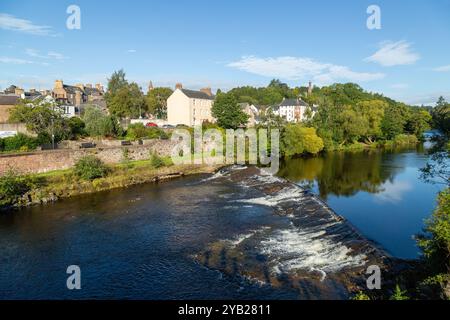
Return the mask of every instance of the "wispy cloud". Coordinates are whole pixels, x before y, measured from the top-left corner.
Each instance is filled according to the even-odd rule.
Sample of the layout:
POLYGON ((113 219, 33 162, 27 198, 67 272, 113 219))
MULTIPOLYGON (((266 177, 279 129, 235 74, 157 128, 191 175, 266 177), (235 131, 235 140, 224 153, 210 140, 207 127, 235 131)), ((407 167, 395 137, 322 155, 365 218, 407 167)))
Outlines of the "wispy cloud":
POLYGON ((36 58, 45 59, 64 60, 69 58, 66 57, 60 53, 52 51, 50 51, 46 54, 41 54, 39 50, 33 49, 28 48, 28 49, 25 50, 25 52, 28 56, 36 58))
POLYGON ((9 64, 21 65, 30 64, 34 64, 34 62, 32 61, 27 60, 23 59, 7 57, 0 57, 0 63, 9 64))
POLYGON ((130 49, 126 51, 129 53, 135 53, 138 51, 134 49, 130 49))
POLYGON ((228 64, 227 66, 255 74, 268 77, 273 77, 290 80, 296 80, 308 78, 319 84, 327 84, 341 80, 359 82, 371 81, 384 78, 385 75, 381 73, 374 73, 356 72, 345 66, 342 66, 319 62, 310 58, 285 56, 287 57, 265 58, 261 58, 253 56, 244 56, 240 60, 228 64))
POLYGON ((440 72, 450 72, 450 65, 445 65, 447 66, 441 66, 433 69, 433 71, 440 72))
POLYGON ((383 66, 390 67, 388 66, 407 65, 413 64, 420 59, 420 55, 414 52, 412 48, 412 44, 405 41, 391 42, 393 41, 387 41, 380 43, 380 49, 376 53, 371 56, 364 59, 364 61, 377 63, 383 66))
POLYGON ((0 29, 7 30, 15 31, 29 34, 43 36, 50 36, 55 34, 50 26, 43 26, 34 24, 32 21, 24 19, 18 18, 12 15, 4 13, 0 13, 0 29))

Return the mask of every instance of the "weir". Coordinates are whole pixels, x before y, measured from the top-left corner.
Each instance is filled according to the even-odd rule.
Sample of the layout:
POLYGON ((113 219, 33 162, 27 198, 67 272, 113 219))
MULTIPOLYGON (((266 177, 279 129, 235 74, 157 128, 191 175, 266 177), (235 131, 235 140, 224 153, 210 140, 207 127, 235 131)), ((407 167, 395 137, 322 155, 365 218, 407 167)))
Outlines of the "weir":
POLYGON ((222 183, 226 180, 242 188, 242 197, 233 202, 240 207, 242 213, 254 206, 270 207, 275 215, 280 218, 276 224, 268 225, 237 235, 232 239, 224 239, 208 244, 205 250, 195 255, 195 259, 206 267, 218 270, 230 276, 240 277, 245 280, 263 285, 294 288, 299 291, 299 296, 306 299, 323 299, 348 298, 351 294, 360 290, 366 290, 367 268, 372 265, 376 265, 386 274, 392 275, 391 271, 398 263, 376 244, 363 236, 345 219, 332 210, 327 204, 318 197, 287 180, 274 176, 255 166, 249 167, 232 166, 224 169, 207 179, 204 183, 222 183))

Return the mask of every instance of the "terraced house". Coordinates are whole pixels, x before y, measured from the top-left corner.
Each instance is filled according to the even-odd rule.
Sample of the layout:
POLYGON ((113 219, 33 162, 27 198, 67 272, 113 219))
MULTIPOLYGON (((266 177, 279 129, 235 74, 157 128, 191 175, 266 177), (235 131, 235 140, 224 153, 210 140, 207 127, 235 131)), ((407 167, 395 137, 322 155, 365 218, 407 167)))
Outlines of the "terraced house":
POLYGON ((193 126, 200 125, 204 122, 215 122, 211 111, 213 104, 215 98, 211 91, 211 88, 204 88, 199 91, 183 89, 182 84, 177 84, 176 89, 167 101, 167 107, 168 123, 172 125, 177 125, 181 124, 189 126, 193 126))
POLYGON ((90 84, 82 85, 84 84, 78 84, 74 86, 64 84, 62 80, 56 80, 54 86, 52 93, 53 98, 60 104, 64 104, 76 106, 81 106, 82 104, 101 101, 103 100, 104 91, 102 86, 98 84, 94 87, 90 84))

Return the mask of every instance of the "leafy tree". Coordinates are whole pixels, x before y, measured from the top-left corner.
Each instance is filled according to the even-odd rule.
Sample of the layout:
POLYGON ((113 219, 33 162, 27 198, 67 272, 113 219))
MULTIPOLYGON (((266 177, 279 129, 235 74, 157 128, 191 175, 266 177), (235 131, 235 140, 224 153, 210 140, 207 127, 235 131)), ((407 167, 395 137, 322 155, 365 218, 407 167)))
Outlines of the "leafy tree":
POLYGON ((77 117, 73 117, 68 120, 68 124, 70 129, 70 139, 77 139, 80 137, 85 135, 86 134, 85 129, 85 124, 82 119, 81 119, 77 117))
POLYGON ((216 99, 212 108, 212 114, 217 120, 217 124, 221 127, 228 129, 235 129, 241 126, 245 126, 248 121, 248 115, 243 112, 236 99, 233 93, 222 93, 216 97, 216 99))
POLYGON ((119 90, 127 86, 128 86, 128 82, 125 77, 126 77, 126 75, 123 69, 116 71, 112 74, 111 78, 108 79, 108 84, 107 91, 105 95, 106 100, 109 101, 109 99, 115 95, 119 90))
POLYGON ((314 128, 310 128, 304 127, 298 124, 288 124, 284 129, 282 133, 281 150, 282 154, 286 157, 288 157, 305 153, 316 154, 323 150, 324 146, 323 141, 320 137, 318 137, 314 128))
POLYGON ((362 113, 362 115, 367 121, 367 129, 363 136, 367 142, 371 143, 382 135, 381 125, 384 115, 385 110, 388 106, 387 102, 380 100, 365 100, 357 103, 357 107, 358 111, 362 113))
POLYGON ((108 108, 111 114, 121 118, 125 118, 138 117, 147 110, 147 105, 143 93, 139 87, 136 83, 132 83, 118 89, 115 94, 111 94, 109 98, 108 104, 108 108))
POLYGON ((139 115, 146 111, 147 105, 143 94, 138 84, 128 82, 125 77, 126 75, 122 68, 121 70, 114 72, 110 79, 108 79, 108 88, 105 97, 109 110, 111 114, 121 118, 128 117, 139 117, 139 115))
POLYGON ((447 103, 445 99, 441 96, 436 104, 436 106, 433 111, 432 113, 433 123, 434 127, 439 130, 443 133, 447 135, 450 135, 450 103, 447 103))
POLYGON ((110 116, 106 115, 99 109, 93 106, 88 106, 85 110, 83 117, 85 124, 85 130, 89 135, 94 137, 101 136, 110 136, 114 137, 123 135, 123 131, 118 121, 114 116, 110 116))
POLYGON ((398 103, 396 104, 390 104, 386 110, 385 109, 385 114, 382 123, 382 131, 384 136, 388 139, 392 139, 396 136, 403 133, 407 122, 409 118, 409 110, 406 105, 398 103))
POLYGON ((432 120, 432 117, 429 112, 425 110, 415 109, 411 114, 409 119, 407 120, 406 124, 405 129, 408 133, 413 134, 419 138, 419 139, 423 137, 424 132, 430 129, 430 124, 432 120))
POLYGON ((69 138, 71 129, 66 118, 64 118, 60 112, 54 110, 54 106, 47 104, 38 104, 40 103, 33 104, 31 103, 25 104, 25 102, 11 109, 10 114, 10 121, 15 122, 21 122, 26 124, 27 129, 37 134, 40 142, 43 143, 50 143, 52 140, 53 135, 56 142, 69 138))
POLYGON ((342 132, 342 136, 343 140, 341 142, 342 145, 349 142, 352 143, 358 140, 361 136, 367 135, 368 123, 368 119, 364 117, 361 113, 359 113, 349 106, 344 106, 343 109, 339 115, 337 120, 339 128, 342 132))
POLYGON ((162 88, 155 88, 147 93, 146 100, 148 108, 149 113, 155 116, 160 119, 167 119, 167 100, 173 92, 171 88, 166 88, 160 87, 162 88))

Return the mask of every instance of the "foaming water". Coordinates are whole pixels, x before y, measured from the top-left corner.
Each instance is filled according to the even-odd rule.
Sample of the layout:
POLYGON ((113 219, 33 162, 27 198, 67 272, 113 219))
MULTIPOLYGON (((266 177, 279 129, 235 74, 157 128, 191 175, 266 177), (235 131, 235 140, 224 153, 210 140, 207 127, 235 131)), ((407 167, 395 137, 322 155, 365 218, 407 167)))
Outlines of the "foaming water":
POLYGON ((313 230, 304 230, 292 227, 284 230, 277 230, 269 239, 261 241, 261 252, 268 255, 275 263, 272 268, 272 272, 281 273, 299 270, 320 271, 325 275, 329 272, 337 272, 349 267, 358 267, 364 265, 367 257, 363 254, 352 255, 352 250, 341 243, 334 240, 333 237, 328 237, 324 230, 317 231, 313 230))

